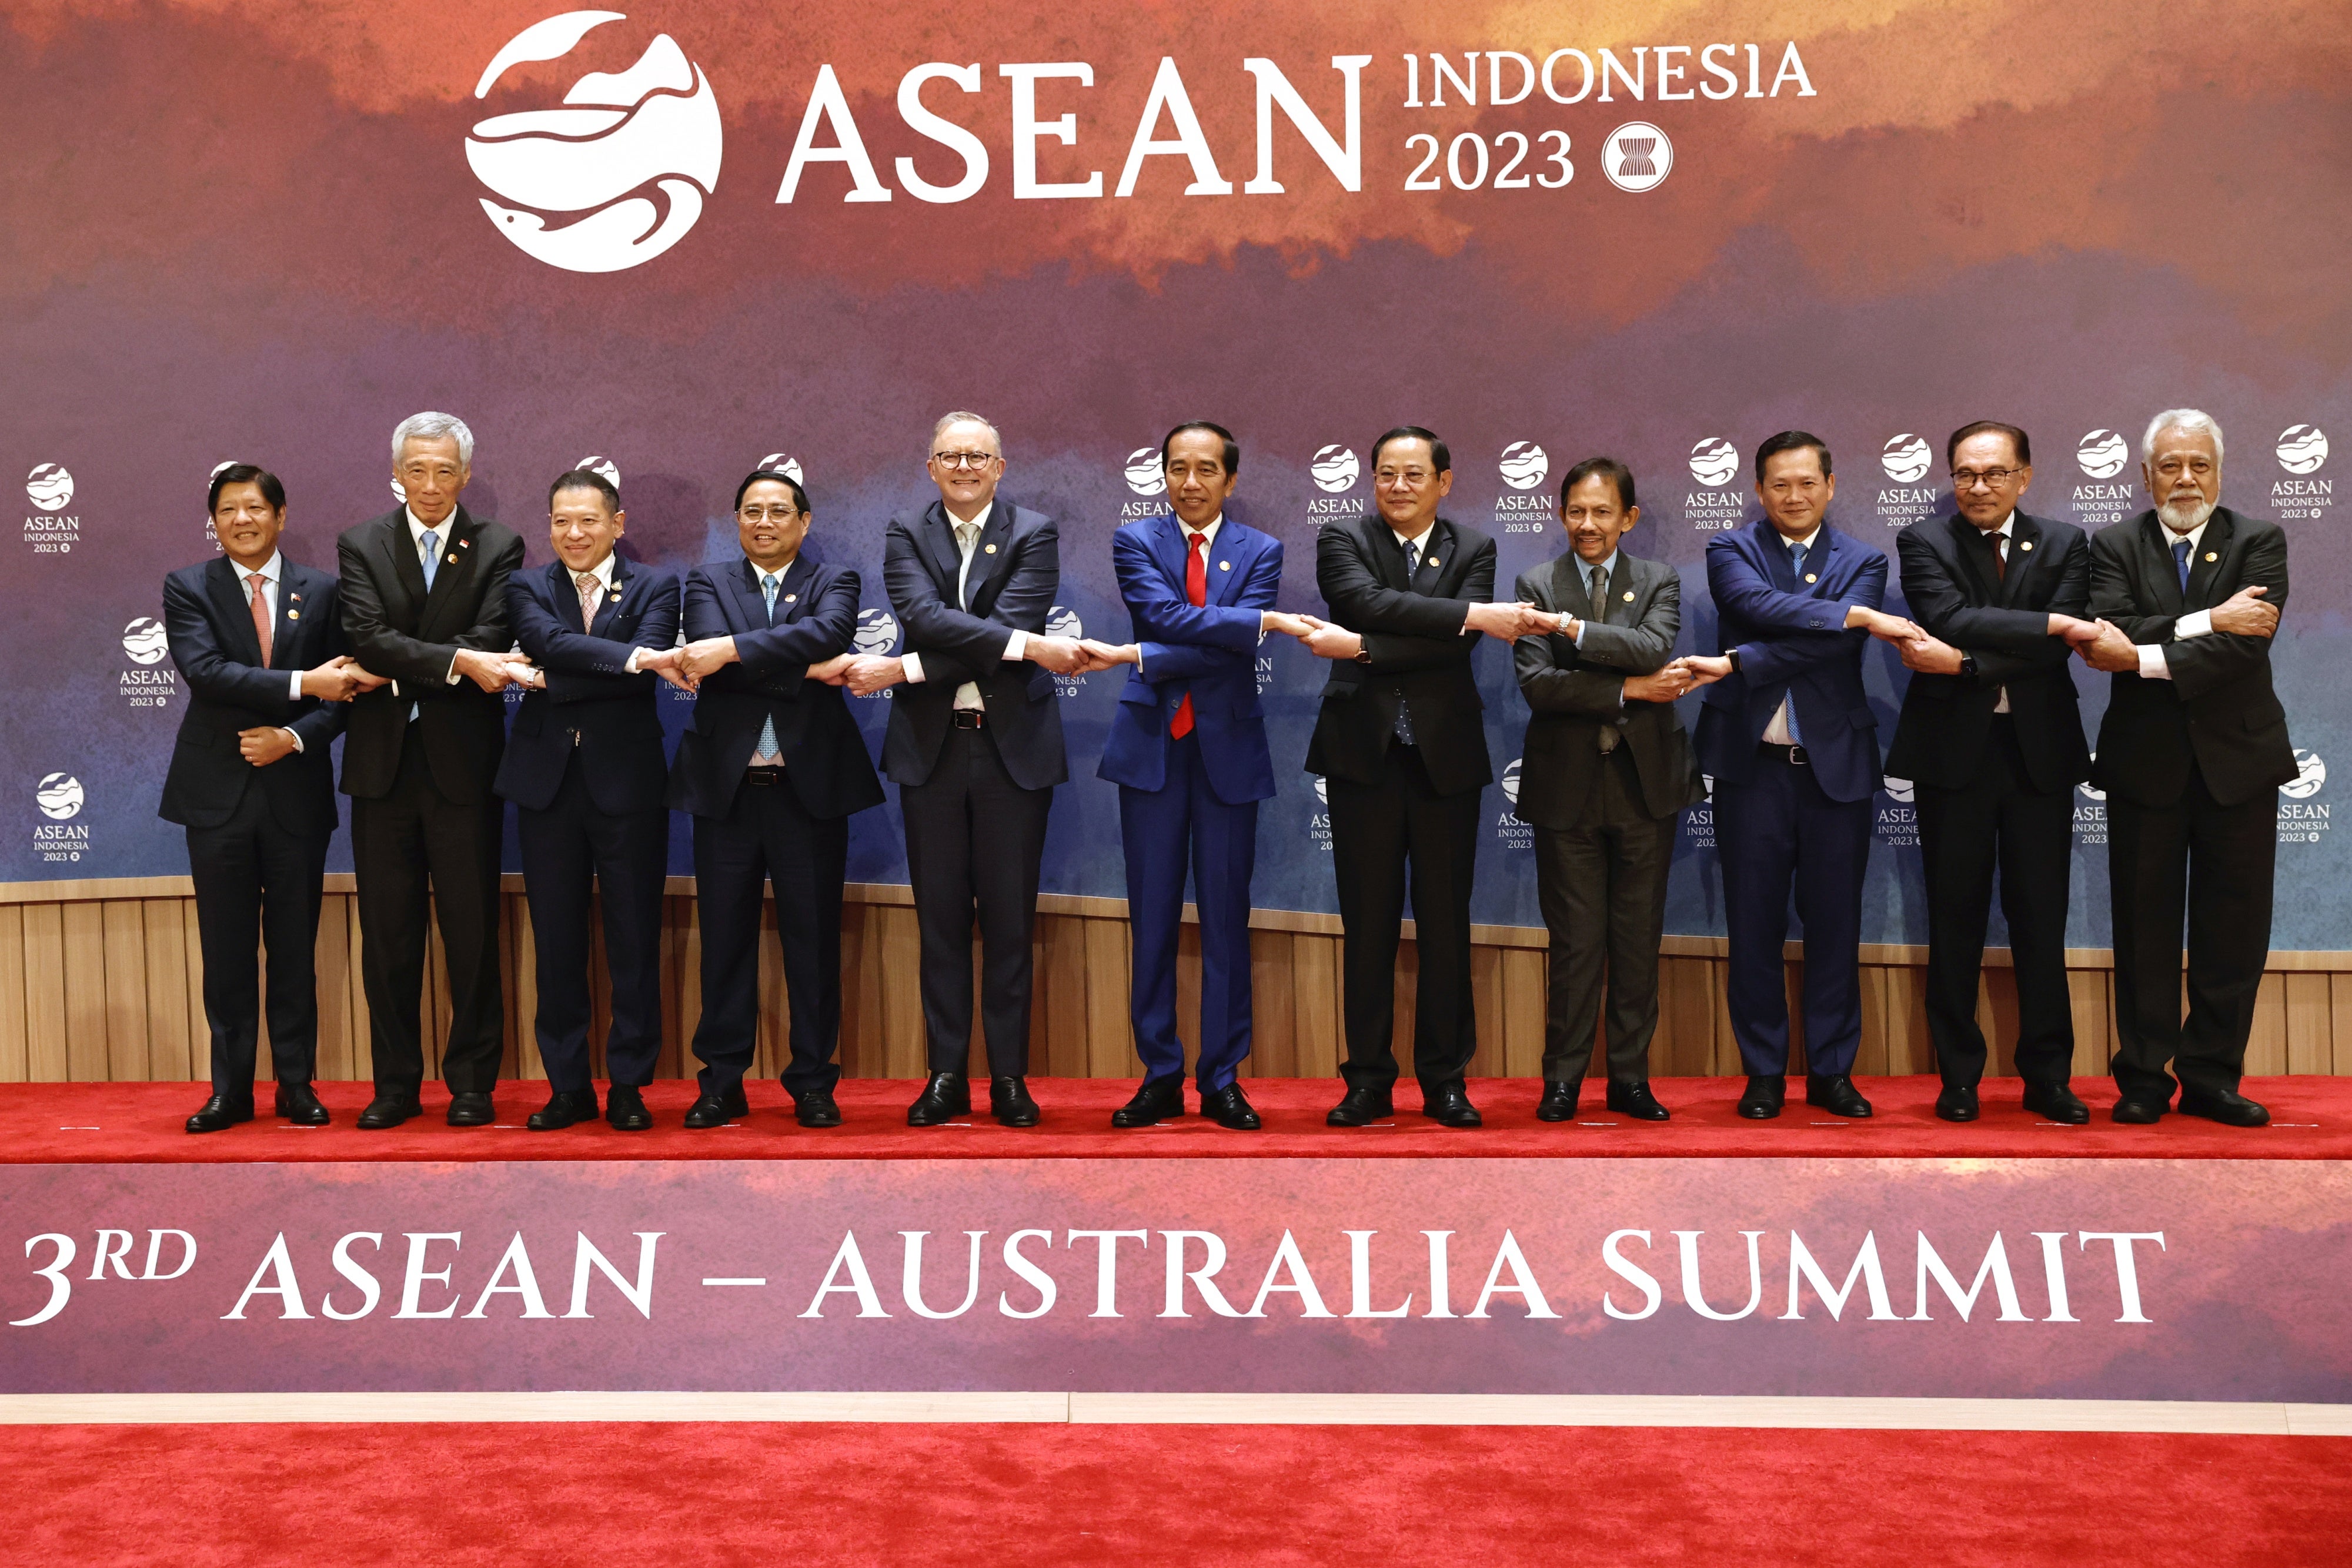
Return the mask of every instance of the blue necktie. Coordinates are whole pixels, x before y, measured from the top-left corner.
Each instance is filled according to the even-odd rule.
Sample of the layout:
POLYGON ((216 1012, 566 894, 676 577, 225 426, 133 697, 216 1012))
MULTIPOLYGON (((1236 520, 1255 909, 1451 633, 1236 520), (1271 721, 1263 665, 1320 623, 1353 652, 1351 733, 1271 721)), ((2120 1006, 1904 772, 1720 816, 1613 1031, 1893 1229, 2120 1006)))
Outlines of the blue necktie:
POLYGON ((439 536, 434 530, 426 529, 422 534, 420 542, 423 552, 422 566, 425 585, 429 593, 434 584, 437 570, 439 536))
POLYGON ((2190 570, 2189 560, 2190 544, 2187 538, 2179 538, 2173 544, 2179 589, 2185 593, 2190 570))
MULTIPOLYGON (((1404 698, 1400 695, 1393 734, 1401 744, 1411 746, 1417 744, 1412 726, 1408 706, 1404 698)), ((1408 587, 1417 572, 1420 562, 1421 551, 1417 541, 1404 545, 1407 566, 1408 587)))
MULTIPOLYGON (((755 755, 762 758, 774 757, 780 753, 780 747, 774 727, 772 713, 764 721, 755 755)), ((781 578, 762 571, 760 575, 761 587, 764 597, 769 622, 772 626, 781 578)))
MULTIPOLYGON (((1799 545, 1792 548, 1790 555, 1797 592, 1801 595, 1805 592, 1804 566, 1810 547, 1806 545, 1799 545)), ((1802 742, 1792 690, 1786 699, 1788 728, 1793 745, 1802 746, 1802 742)))

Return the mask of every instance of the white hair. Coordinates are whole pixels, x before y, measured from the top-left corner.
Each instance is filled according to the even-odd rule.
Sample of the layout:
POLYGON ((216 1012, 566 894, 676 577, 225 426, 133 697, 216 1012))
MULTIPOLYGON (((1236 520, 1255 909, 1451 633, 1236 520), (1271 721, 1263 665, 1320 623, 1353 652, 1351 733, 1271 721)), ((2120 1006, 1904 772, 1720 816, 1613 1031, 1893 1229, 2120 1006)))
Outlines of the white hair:
POLYGON ((2152 459, 2154 445, 2158 435, 2168 429, 2205 433, 2210 436, 2214 446, 2216 462, 2220 462, 2223 453, 2223 434, 2217 422, 2209 413, 2191 408, 2166 410, 2155 416, 2147 428, 2143 437, 2142 453, 2144 462, 2152 459))
POLYGON ((457 444, 460 468, 469 469, 475 447, 474 437, 468 426, 456 415, 436 412, 424 412, 410 416, 396 426, 392 437, 392 454, 395 469, 402 461, 404 445, 411 439, 435 440, 453 436, 457 444))
POLYGON ((987 429, 996 447, 996 455, 1003 456, 1002 436, 992 423, 979 413, 961 410, 950 412, 936 421, 930 448, 935 451, 940 435, 951 425, 965 423, 978 423, 987 429))

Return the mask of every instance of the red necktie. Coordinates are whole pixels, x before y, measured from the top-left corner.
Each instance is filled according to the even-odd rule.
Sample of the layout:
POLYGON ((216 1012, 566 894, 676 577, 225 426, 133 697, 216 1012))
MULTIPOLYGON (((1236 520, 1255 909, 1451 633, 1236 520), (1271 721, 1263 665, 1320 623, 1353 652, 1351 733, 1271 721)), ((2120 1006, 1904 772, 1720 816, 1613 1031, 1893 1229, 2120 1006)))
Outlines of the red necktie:
MULTIPOLYGON (((1190 549, 1186 571, 1186 593, 1188 601, 1195 607, 1204 607, 1206 599, 1205 548, 1207 540, 1205 532, 1189 533, 1190 549)), ((1168 729, 1171 738, 1181 738, 1191 733, 1195 726, 1191 695, 1187 691, 1168 729)))

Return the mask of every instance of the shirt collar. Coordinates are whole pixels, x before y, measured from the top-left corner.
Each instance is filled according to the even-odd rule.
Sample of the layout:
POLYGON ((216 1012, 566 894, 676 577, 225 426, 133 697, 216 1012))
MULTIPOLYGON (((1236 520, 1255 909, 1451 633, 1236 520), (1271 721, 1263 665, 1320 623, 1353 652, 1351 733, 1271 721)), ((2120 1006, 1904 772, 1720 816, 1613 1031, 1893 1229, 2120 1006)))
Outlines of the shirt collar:
POLYGON ((1197 530, 1179 517, 1175 519, 1183 541, 1189 549, 1191 536, 1196 532, 1205 538, 1204 550, 1213 547, 1215 538, 1222 526, 1222 512, 1207 524, 1197 530))
POLYGON ((1612 578, 1620 552, 1613 549, 1602 562, 1593 563, 1585 561, 1578 557, 1578 573, 1580 579, 1589 583, 1592 570, 1597 567, 1604 572, 1604 581, 1612 578))
POLYGON ((2192 559, 2205 531, 2210 525, 2212 517, 2209 514, 2207 519, 2185 534, 2176 534, 2158 518, 2160 528, 2168 552, 2175 544, 2185 541, 2189 545, 2192 559))
POLYGON ((797 560, 797 552, 793 557, 773 569, 764 568, 746 557, 746 563, 752 573, 755 586, 759 585, 762 577, 772 576, 780 582, 788 575, 797 560))
POLYGON ((942 502, 942 509, 952 529, 962 530, 985 526, 992 510, 992 498, 975 517, 967 522, 958 517, 954 512, 942 502))
POLYGON ((1438 525, 1438 519, 1433 519, 1430 528, 1415 538, 1408 538, 1391 527, 1390 531, 1401 549, 1420 546, 1425 554, 1428 543, 1438 525))
POLYGON ((421 544, 422 534, 428 531, 443 536, 445 539, 457 514, 455 510, 439 524, 429 527, 419 520, 411 509, 404 505, 403 510, 414 543, 421 544))
MULTIPOLYGON (((1811 547, 1821 537, 1826 524, 1817 524, 1815 529, 1810 534, 1801 538, 1791 538, 1776 528, 1771 529, 1784 548, 1791 551, 1801 547, 1811 547)), ((1767 528, 1772 527, 1768 521, 1767 528)))
MULTIPOLYGON (((602 561, 587 574, 596 579, 600 587, 607 590, 611 588, 617 561, 617 552, 608 552, 602 561)), ((573 572, 567 566, 566 570, 576 587, 579 573, 573 572)))
POLYGON ((272 556, 257 569, 247 569, 231 562, 239 581, 246 581, 257 572, 273 589, 281 581, 283 564, 282 552, 273 551, 272 556))

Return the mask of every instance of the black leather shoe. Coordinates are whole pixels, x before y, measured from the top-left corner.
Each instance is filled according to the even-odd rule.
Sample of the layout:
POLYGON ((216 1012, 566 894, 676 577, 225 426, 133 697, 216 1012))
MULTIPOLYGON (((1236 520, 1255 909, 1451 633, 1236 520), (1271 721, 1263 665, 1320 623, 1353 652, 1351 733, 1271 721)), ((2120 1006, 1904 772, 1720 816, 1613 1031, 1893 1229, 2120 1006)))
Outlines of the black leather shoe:
POLYGON ((800 1125, 814 1128, 831 1128, 842 1125, 842 1115, 832 1090, 812 1089, 794 1096, 794 1116, 800 1125))
POLYGON ((1939 1119, 1953 1123, 1972 1123, 1979 1119, 1980 1110, 1978 1088, 1971 1084, 1948 1084, 1940 1090, 1934 1108, 1935 1113, 1939 1119))
POLYGON ((1469 1100, 1462 1080, 1450 1080, 1424 1086, 1423 1114, 1443 1125, 1457 1128, 1475 1128, 1483 1125, 1483 1118, 1469 1100))
POLYGON ((1349 1088, 1341 1100, 1327 1115, 1327 1124, 1340 1127, 1360 1127, 1393 1115, 1391 1093, 1386 1089, 1349 1088))
POLYGON ((610 1086, 606 1098, 605 1116, 609 1125, 619 1131, 649 1131, 654 1124, 653 1116, 644 1102, 640 1087, 615 1083, 610 1086))
POLYGON ((394 1092, 379 1093, 357 1118, 356 1126, 368 1130, 382 1130, 393 1128, 421 1113, 421 1106, 415 1095, 394 1092))
POLYGON ((215 1094, 185 1122, 185 1130, 192 1134, 224 1130, 230 1126, 253 1120, 255 1115, 254 1101, 250 1095, 236 1097, 215 1094))
POLYGON ((2128 1124, 2155 1124, 2170 1110, 2169 1097, 2158 1098, 2127 1093, 2112 1107, 2111 1118, 2115 1123, 2128 1124))
POLYGON ((684 1117, 683 1125, 691 1129, 715 1128, 749 1114, 748 1100, 740 1082, 722 1091, 715 1092, 704 1088, 684 1117))
POLYGON ((1153 1125, 1162 1121, 1180 1118, 1184 1114, 1183 1078, 1181 1073, 1155 1079, 1146 1078, 1129 1103, 1111 1113, 1110 1123, 1116 1128, 1131 1128, 1153 1125))
POLYGON ((992 1116, 1002 1124, 1010 1127, 1024 1128, 1036 1126, 1041 1119, 1041 1109, 1026 1089, 1024 1078, 1019 1076, 995 1076, 991 1079, 990 1098, 992 1116))
POLYGON ((329 1124, 331 1118, 326 1109, 317 1097, 311 1085, 308 1082, 291 1083, 279 1083, 275 1095, 275 1115, 297 1125, 318 1126, 329 1124))
POLYGON ((924 1089, 908 1109, 906 1119, 910 1126, 938 1125, 971 1113, 969 1079, 962 1073, 939 1072, 932 1074, 924 1089))
POLYGON ((557 1130, 598 1118, 600 1112, 596 1094, 593 1088, 583 1092, 553 1091, 545 1105, 527 1117, 526 1127, 532 1131, 557 1130))
POLYGON ((1535 1113, 1538 1120, 1549 1123, 1566 1122, 1574 1119, 1577 1113, 1580 1093, 1580 1083, 1547 1082, 1535 1113))
POLYGON ((2087 1124, 2090 1113, 2087 1105, 2074 1092, 2066 1082, 2061 1081, 2051 1083, 2027 1083, 2022 1093, 2022 1107, 2027 1113, 2038 1114, 2047 1121, 2072 1125, 2087 1124))
POLYGON ((1838 1116, 1853 1120, 1873 1117, 1874 1108, 1853 1085, 1850 1077, 1844 1074, 1824 1075, 1809 1074, 1806 1099, 1808 1104, 1827 1110, 1838 1116))
POLYGON ((495 1111, 491 1094, 485 1092, 454 1093, 446 1115, 447 1125, 456 1126, 482 1126, 493 1124, 495 1119, 495 1111))
POLYGON ((1259 1130, 1262 1125, 1261 1118, 1247 1100, 1239 1084, 1236 1082, 1202 1095, 1201 1114, 1229 1130, 1259 1130))
POLYGON ((1785 1100, 1786 1082, 1784 1075, 1749 1075, 1748 1087, 1736 1106, 1738 1115, 1753 1120, 1773 1119, 1781 1114, 1785 1100))
POLYGON ((2267 1124, 2271 1114, 2265 1106, 2233 1092, 2221 1090, 2192 1092, 2184 1085, 2178 1104, 2179 1113, 2240 1127, 2253 1127, 2267 1124))
POLYGON ((1644 1121, 1662 1122, 1671 1119, 1671 1112, 1656 1099, 1647 1080, 1620 1083, 1613 1081, 1608 1085, 1606 1105, 1610 1111, 1623 1113, 1644 1121))

